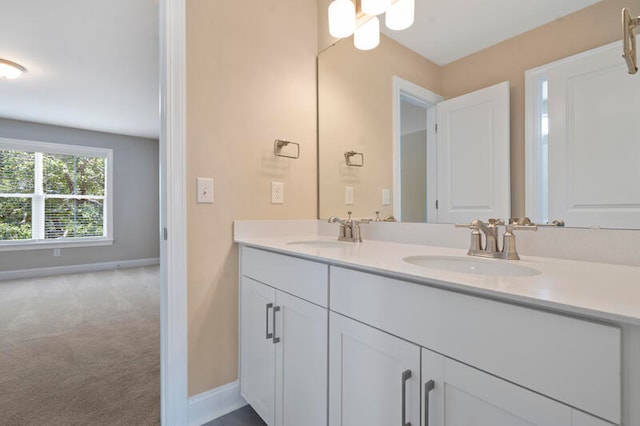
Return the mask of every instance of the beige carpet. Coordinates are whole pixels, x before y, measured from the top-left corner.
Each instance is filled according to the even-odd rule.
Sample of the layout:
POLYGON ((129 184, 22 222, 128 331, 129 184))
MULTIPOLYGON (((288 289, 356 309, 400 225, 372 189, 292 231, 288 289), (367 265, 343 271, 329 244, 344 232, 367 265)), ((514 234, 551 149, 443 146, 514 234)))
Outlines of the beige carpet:
POLYGON ((160 424, 159 313, 159 267, 143 267, 27 280, 0 282, 0 425, 156 425, 160 424))

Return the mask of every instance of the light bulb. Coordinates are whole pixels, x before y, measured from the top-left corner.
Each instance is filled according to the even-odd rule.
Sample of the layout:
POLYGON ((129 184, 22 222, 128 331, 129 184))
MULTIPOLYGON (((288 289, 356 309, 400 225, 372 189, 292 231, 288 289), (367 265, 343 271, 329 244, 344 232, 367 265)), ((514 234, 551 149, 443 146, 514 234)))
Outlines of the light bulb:
POLYGON ((398 0, 386 11, 385 18, 385 23, 386 27, 392 30, 403 30, 411 26, 414 21, 414 0, 398 0))
POLYGON ((385 12, 391 5, 391 0, 361 0, 361 8, 363 12, 369 15, 378 15, 385 12))
POLYGON ((356 29, 354 35, 354 44, 357 49, 362 50, 371 50, 378 46, 380 40, 379 21, 378 17, 374 17, 356 29))
POLYGON ((330 5, 328 9, 329 21, 329 31, 331 35, 336 38, 341 38, 348 37, 354 33, 356 21, 356 12, 354 3, 350 0, 334 0, 330 5))
POLYGON ((7 79, 14 79, 19 77, 22 73, 26 71, 24 67, 14 62, 3 59, 0 59, 0 78, 7 79))

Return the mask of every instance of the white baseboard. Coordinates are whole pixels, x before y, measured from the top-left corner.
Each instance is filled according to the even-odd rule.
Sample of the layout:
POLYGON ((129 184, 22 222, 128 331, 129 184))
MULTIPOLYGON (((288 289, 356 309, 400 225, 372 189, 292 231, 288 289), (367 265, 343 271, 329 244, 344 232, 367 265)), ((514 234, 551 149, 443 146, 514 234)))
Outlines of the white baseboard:
POLYGON ((4 271, 0 271, 0 281, 49 276, 73 273, 90 272, 126 268, 155 265, 159 265, 159 258, 151 258, 147 259, 142 259, 85 264, 27 269, 4 271))
POLYGON ((189 398, 189 426, 200 426, 215 419, 238 409, 248 404, 240 394, 239 380, 231 383, 212 389, 189 398))

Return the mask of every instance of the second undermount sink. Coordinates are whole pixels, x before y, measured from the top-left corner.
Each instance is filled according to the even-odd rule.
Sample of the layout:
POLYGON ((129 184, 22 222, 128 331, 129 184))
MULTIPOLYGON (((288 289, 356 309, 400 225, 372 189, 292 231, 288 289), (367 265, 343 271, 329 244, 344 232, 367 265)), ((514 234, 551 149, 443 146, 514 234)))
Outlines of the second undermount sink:
POLYGON ((539 270, 505 260, 492 260, 470 257, 446 256, 436 256, 424 255, 422 256, 412 256, 403 258, 404 261, 411 264, 429 269, 443 270, 445 271, 488 276, 532 276, 541 274, 539 270))
POLYGON ((302 240, 300 241, 295 241, 286 243, 289 245, 293 245, 298 246, 302 248, 342 248, 349 247, 355 243, 349 242, 343 242, 335 240, 302 240))

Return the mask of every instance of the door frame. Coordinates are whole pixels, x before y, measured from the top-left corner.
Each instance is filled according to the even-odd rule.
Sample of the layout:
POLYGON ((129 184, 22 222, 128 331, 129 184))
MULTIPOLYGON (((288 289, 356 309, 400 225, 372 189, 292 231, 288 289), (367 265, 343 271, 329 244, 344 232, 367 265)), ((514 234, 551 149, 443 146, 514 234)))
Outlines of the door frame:
POLYGON ((185 0, 160 0, 159 6, 160 54, 160 139, 159 143, 160 161, 160 310, 161 349, 160 361, 161 373, 161 425, 188 425, 187 350, 187 325, 186 212, 186 105, 186 10, 185 0))
POLYGON ((437 159, 436 144, 436 111, 435 106, 445 98, 403 78, 395 75, 392 78, 392 120, 393 142, 392 160, 393 164, 393 209, 395 220, 402 221, 401 196, 402 177, 401 166, 401 97, 406 96, 426 106, 427 114, 427 215, 427 222, 437 222, 437 211, 434 203, 428 202, 433 198, 428 195, 437 193, 437 176, 435 168, 437 159))

